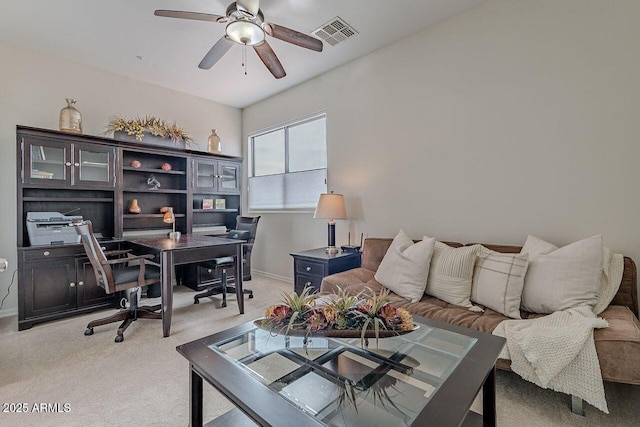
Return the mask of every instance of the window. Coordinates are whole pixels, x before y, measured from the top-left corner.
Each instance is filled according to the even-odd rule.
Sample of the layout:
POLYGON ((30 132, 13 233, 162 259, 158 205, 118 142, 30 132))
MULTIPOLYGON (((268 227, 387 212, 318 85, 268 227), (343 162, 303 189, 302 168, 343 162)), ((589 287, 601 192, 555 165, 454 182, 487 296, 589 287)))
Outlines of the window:
POLYGON ((327 192, 326 176, 327 172, 326 115, 321 114, 249 136, 249 210, 268 210, 311 209, 315 208, 319 195, 327 192))

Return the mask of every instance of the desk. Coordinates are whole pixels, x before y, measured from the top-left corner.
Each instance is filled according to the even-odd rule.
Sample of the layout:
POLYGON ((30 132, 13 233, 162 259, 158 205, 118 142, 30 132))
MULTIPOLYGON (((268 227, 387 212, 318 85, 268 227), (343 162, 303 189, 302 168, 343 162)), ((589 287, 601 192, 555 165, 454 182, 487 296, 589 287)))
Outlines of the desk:
POLYGON ((173 296, 172 281, 176 265, 196 263, 219 257, 232 256, 236 259, 234 272, 236 279, 236 293, 240 314, 244 314, 244 304, 242 280, 242 261, 242 246, 243 240, 239 240, 197 235, 183 235, 177 240, 173 240, 166 237, 148 237, 128 240, 127 244, 135 253, 150 253, 156 256, 156 260, 160 265, 162 294, 161 294, 163 337, 169 337, 170 331, 173 296))

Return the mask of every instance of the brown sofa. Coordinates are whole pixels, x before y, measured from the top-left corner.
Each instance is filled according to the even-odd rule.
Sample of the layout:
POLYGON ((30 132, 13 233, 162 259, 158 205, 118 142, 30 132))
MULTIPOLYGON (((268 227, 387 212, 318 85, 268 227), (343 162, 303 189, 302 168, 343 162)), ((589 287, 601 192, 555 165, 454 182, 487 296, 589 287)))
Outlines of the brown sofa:
MULTIPOLYGON (((637 280, 636 266, 633 260, 625 256, 623 278, 618 292, 610 305, 600 316, 608 321, 610 327, 595 330, 595 342, 603 379, 609 381, 640 385, 640 323, 637 317, 638 309, 637 280)), ((472 312, 465 308, 449 304, 434 297, 426 295, 418 303, 412 303, 392 293, 392 304, 397 307, 402 307, 414 314, 486 332, 491 333, 500 322, 509 318, 486 307, 483 313, 472 312)), ((382 290, 382 285, 375 281, 374 275, 393 239, 377 238, 367 238, 363 244, 362 267, 335 274, 325 277, 321 285, 321 292, 334 292, 337 286, 351 293, 356 293, 367 287, 376 292, 382 290)), ((519 253, 522 247, 484 244, 486 248, 505 253, 519 253)), ((509 370, 509 360, 498 360, 498 368, 509 370)), ((522 319, 538 317, 543 315, 521 311, 522 319)), ((446 242, 449 246, 459 247, 464 245, 454 242, 446 242)))

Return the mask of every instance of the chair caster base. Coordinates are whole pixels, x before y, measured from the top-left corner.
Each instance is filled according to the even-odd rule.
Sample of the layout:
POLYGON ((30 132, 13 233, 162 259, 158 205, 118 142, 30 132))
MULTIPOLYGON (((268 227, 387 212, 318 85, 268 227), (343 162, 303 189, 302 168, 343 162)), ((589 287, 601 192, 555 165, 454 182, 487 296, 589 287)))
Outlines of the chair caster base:
POLYGON ((199 299, 194 298, 194 304, 199 304, 199 299))
POLYGON ((221 307, 227 307, 227 303, 226 302, 222 302, 221 307))
POLYGON ((251 299, 255 298, 254 297, 253 294, 249 294, 248 298, 251 299))
POLYGON ((92 328, 88 328, 84 331, 84 335, 87 336, 93 335, 94 331, 94 329, 92 328))
POLYGON ((115 338, 115 342, 118 343, 123 342, 124 340, 124 336, 122 335, 117 335, 115 338))

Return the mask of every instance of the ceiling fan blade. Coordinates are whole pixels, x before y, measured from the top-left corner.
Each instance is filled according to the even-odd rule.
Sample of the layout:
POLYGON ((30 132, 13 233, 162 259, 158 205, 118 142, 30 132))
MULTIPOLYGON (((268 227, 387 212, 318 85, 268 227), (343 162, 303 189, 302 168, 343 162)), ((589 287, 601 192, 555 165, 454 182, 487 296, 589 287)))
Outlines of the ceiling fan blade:
POLYGON ((282 78, 286 76, 286 73, 283 67, 275 53, 271 47, 266 40, 264 42, 258 45, 253 46, 257 54, 265 65, 276 79, 282 78))
POLYGON ((164 17, 177 18, 195 20, 214 22, 218 22, 218 20, 223 17, 218 15, 202 13, 170 10, 155 10, 154 15, 164 17))
POLYGON ((253 17, 257 16, 259 9, 259 0, 237 0, 236 3, 237 9, 242 12, 248 12, 253 17))
POLYGON ((209 51, 204 57, 201 61, 198 66, 201 69, 209 69, 222 58, 231 47, 234 43, 230 40, 223 36, 209 51))
POLYGON ((323 51, 323 44, 321 40, 315 38, 292 29, 271 23, 265 23, 263 26, 264 31, 271 36, 277 39, 302 47, 319 52, 323 51))

